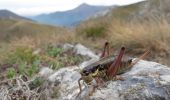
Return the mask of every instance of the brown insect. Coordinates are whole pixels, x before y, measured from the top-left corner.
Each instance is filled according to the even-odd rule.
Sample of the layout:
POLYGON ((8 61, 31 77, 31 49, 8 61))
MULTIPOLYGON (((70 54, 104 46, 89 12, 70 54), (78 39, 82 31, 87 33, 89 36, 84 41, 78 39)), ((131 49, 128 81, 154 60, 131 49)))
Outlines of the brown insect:
MULTIPOLYGON (((145 57, 149 52, 149 50, 148 50, 141 56, 133 61, 133 59, 132 58, 128 59, 122 59, 125 52, 125 47, 122 47, 118 55, 116 56, 112 54, 111 56, 110 53, 109 48, 109 44, 110 43, 106 42, 104 48, 104 49, 99 61, 93 63, 82 69, 81 73, 80 71, 81 77, 78 81, 79 86, 80 90, 79 95, 82 91, 82 90, 80 82, 82 80, 88 85, 92 85, 92 82, 94 79, 96 83, 97 81, 97 85, 101 83, 102 82, 110 80, 114 78, 116 78, 116 76, 126 72, 127 71, 131 69, 133 65, 137 63, 137 62, 145 57)), ((95 88, 95 86, 93 90, 90 94, 92 94, 95 88)))

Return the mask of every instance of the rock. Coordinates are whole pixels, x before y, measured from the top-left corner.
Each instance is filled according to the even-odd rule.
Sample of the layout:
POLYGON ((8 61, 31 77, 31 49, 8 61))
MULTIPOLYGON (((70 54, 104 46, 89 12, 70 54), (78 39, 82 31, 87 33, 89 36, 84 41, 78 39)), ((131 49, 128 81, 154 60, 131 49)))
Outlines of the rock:
POLYGON ((37 55, 41 53, 41 49, 40 48, 38 49, 34 51, 33 50, 33 55, 37 55))
POLYGON ((74 50, 76 53, 81 55, 90 57, 91 58, 99 59, 99 56, 95 55, 94 52, 93 52, 88 48, 87 48, 84 46, 80 44, 76 44, 78 45, 75 45, 74 50))
POLYGON ((70 50, 74 50, 72 51, 76 53, 74 54, 78 54, 83 56, 87 56, 93 59, 99 59, 99 56, 97 55, 92 51, 88 48, 87 48, 81 44, 72 45, 67 43, 65 44, 61 47, 65 50, 64 51, 70 50))
POLYGON ((68 43, 65 43, 62 48, 65 50, 63 51, 66 51, 74 48, 74 46, 68 43))
POLYGON ((50 76, 53 72, 53 70, 47 67, 42 67, 44 68, 41 68, 40 72, 38 74, 42 77, 46 78, 50 76))
POLYGON ((152 100, 150 99, 159 100, 170 100, 170 69, 166 66, 153 62, 152 62, 141 60, 136 65, 135 64, 131 70, 121 75, 124 79, 124 81, 119 81, 121 80, 115 81, 108 81, 102 85, 97 88, 94 93, 90 96, 88 95, 89 91, 91 91, 92 87, 90 86, 83 85, 83 92, 78 96, 77 96, 79 92, 78 79, 81 77, 79 73, 80 68, 76 66, 67 68, 63 68, 55 72, 47 78, 51 82, 59 81, 61 83, 57 85, 61 88, 58 90, 60 94, 57 99, 64 100, 76 100, 74 99, 81 100, 85 99, 96 100, 146 100, 152 100))

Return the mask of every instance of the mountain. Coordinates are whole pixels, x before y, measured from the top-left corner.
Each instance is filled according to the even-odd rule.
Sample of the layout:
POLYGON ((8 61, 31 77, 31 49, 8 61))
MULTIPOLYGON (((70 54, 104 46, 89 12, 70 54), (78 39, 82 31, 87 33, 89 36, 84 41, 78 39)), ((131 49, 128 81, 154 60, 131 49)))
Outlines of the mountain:
POLYGON ((16 37, 31 36, 33 37, 39 34, 41 35, 55 33, 59 33, 64 31, 64 29, 60 27, 56 27, 48 25, 39 24, 32 21, 25 20, 7 19, 0 19, 0 41, 7 41, 11 39, 16 37))
POLYGON ((0 19, 12 19, 23 20, 27 20, 31 21, 32 20, 18 15, 8 10, 0 10, 0 19))
POLYGON ((81 5, 74 9, 62 12, 56 12, 48 14, 44 14, 33 17, 32 19, 37 21, 43 23, 54 25, 66 26, 70 26, 78 24, 78 23, 87 19, 91 16, 95 15, 97 13, 107 10, 109 8, 114 7, 112 6, 94 6, 86 4, 81 4, 81 5))

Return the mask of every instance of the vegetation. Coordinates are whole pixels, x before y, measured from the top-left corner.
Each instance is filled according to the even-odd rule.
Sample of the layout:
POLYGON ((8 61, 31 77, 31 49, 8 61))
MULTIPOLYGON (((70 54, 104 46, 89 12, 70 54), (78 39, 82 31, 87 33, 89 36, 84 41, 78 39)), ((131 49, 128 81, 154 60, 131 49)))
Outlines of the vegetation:
MULTIPOLYGON (((6 43, 5 47, 6 46, 7 46, 5 50, 1 50, 1 54, 2 54, 0 57, 1 64, 2 66, 6 64, 10 65, 8 69, 3 71, 6 73, 7 78, 12 78, 15 76, 21 75, 29 77, 31 77, 37 73, 42 65, 48 66, 55 70, 56 70, 65 66, 68 66, 75 65, 83 61, 84 59, 82 56, 74 54, 73 51, 64 51, 62 48, 62 47, 51 45, 51 43, 48 44, 44 43, 39 45, 31 46, 31 44, 25 44, 22 42, 24 44, 16 44, 19 42, 15 41, 15 45, 13 41, 13 43, 6 43), (41 49, 40 50, 40 52, 36 53, 38 51, 37 48, 41 49)), ((27 43, 31 43, 30 40, 29 42, 25 42, 27 43)), ((1 70, 3 70, 4 69, 0 69, 1 70)))

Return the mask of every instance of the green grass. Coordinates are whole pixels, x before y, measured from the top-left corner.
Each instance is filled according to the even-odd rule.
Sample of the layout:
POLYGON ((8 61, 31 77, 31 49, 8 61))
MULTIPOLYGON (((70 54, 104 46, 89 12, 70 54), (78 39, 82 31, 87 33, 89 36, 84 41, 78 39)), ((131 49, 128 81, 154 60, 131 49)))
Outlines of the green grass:
POLYGON ((48 47, 47 50, 48 55, 51 57, 55 57, 59 56, 59 53, 60 55, 63 51, 62 48, 52 47, 48 47))
POLYGON ((113 19, 114 18, 118 18, 123 20, 127 20, 134 12, 138 11, 140 6, 143 2, 138 2, 140 3, 137 3, 129 5, 123 6, 113 9, 111 13, 113 19))
POLYGON ((17 48, 15 52, 13 52, 7 56, 10 56, 8 57, 9 59, 8 58, 9 63, 16 64, 14 63, 21 64, 19 63, 24 62, 28 64, 33 64, 34 61, 40 58, 37 57, 39 56, 33 55, 33 51, 31 49, 27 48, 17 48))
MULTIPOLYGON (((13 73, 19 72, 20 75, 26 75, 30 77, 32 77, 33 74, 37 73, 38 69, 38 65, 40 64, 40 59, 37 55, 33 55, 33 53, 31 49, 27 48, 17 48, 16 51, 13 52, 9 54, 6 60, 7 61, 3 63, 7 63, 13 65, 17 65, 18 69, 12 69, 14 70, 13 73)), ((11 69, 9 72, 10 73, 12 73, 11 69)), ((9 75, 8 74, 7 72, 7 75, 8 76, 11 76, 9 75)))
POLYGON ((105 35, 104 33, 105 31, 105 27, 101 26, 98 27, 98 26, 94 27, 91 27, 83 30, 85 35, 87 36, 85 37, 90 37, 94 38, 101 37, 105 35))
POLYGON ((9 68, 7 72, 7 78, 10 79, 16 76, 16 72, 14 68, 9 68))

